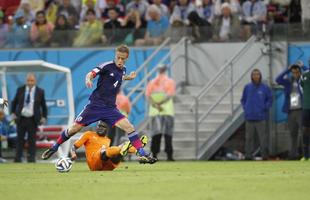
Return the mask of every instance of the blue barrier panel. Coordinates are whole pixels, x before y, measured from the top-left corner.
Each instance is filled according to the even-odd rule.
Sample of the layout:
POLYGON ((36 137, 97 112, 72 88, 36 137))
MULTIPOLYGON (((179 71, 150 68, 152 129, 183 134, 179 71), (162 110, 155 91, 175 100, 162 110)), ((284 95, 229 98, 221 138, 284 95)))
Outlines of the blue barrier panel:
POLYGON ((310 45, 308 44, 290 44, 288 48, 288 64, 292 64, 296 62, 298 60, 300 60, 304 62, 305 66, 308 66, 309 68, 309 64, 308 61, 310 57, 310 45))
POLYGON ((274 90, 275 97, 274 108, 275 110, 273 118, 276 123, 283 123, 287 121, 287 114, 282 111, 282 107, 284 102, 284 94, 283 89, 277 88, 275 89, 274 90))
MULTIPOLYGON (((43 60, 52 63, 61 65, 70 68, 72 72, 74 100, 75 100, 75 110, 77 115, 81 111, 88 100, 88 98, 92 90, 86 88, 84 82, 84 78, 87 73, 98 64, 114 59, 114 49, 66 49, 62 50, 58 49, 51 49, 53 50, 44 49, 36 50, 26 49, 24 50, 4 50, 0 51, 0 61, 36 60, 43 60)), ((64 76, 60 74, 56 74, 48 76, 42 74, 38 74, 38 85, 46 90, 46 98, 49 104, 49 113, 56 115, 66 115, 67 110, 59 108, 56 104, 56 100, 63 99, 65 95, 65 86, 60 86, 60 82, 64 81, 64 76)), ((153 48, 144 49, 132 48, 129 58, 126 64, 128 73, 137 69, 147 58, 154 50, 153 48)), ((17 87, 21 86, 25 81, 25 74, 16 74, 8 79, 9 99, 10 101, 14 97, 17 87)), ((132 120, 135 125, 139 124, 144 118, 145 114, 144 101, 145 101, 143 97, 132 110, 130 116, 130 120, 132 120)), ((168 53, 168 49, 162 49, 159 53, 152 61, 148 67, 148 71, 155 67, 160 58, 164 57, 168 53)), ((136 79, 131 82, 128 87, 133 87, 145 76, 144 72, 141 72, 136 79)), ((49 121, 49 123, 62 123, 62 120, 59 119, 55 121, 49 121)))

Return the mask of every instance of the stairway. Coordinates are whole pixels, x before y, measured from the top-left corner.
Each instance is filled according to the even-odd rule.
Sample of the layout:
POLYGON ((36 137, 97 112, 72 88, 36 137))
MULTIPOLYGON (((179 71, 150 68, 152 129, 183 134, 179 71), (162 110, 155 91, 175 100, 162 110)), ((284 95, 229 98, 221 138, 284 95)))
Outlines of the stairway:
MULTIPOLYGON (((185 79, 187 84, 194 83, 188 86, 183 86, 183 78, 184 74, 179 74, 180 79, 178 83, 182 87, 181 92, 177 93, 174 100, 175 108, 175 124, 173 136, 174 158, 178 160, 209 159, 224 143, 234 132, 242 122, 242 109, 240 105, 240 100, 242 91, 245 84, 248 83, 251 71, 254 67, 258 67, 264 74, 268 74, 267 61, 269 57, 264 58, 268 49, 264 42, 257 42, 257 37, 253 36, 230 58, 222 63, 224 63, 213 75, 209 77, 207 82, 203 83, 204 85, 194 86, 195 81, 190 81, 189 76, 185 79), (197 101, 199 104, 197 113, 195 105, 197 101), (196 124, 198 130, 196 135, 196 124)), ((172 65, 178 58, 187 57, 188 42, 184 38, 171 48, 165 59, 184 45, 184 52, 179 52, 180 55, 175 55, 171 61, 172 65)), ((161 152, 158 156, 160 160, 167 159, 164 150, 164 141, 161 141, 161 152)), ((155 68, 143 79, 146 79, 154 73, 156 68, 155 68)), ((141 131, 146 127, 147 121, 140 126, 141 131)), ((199 72, 195 71, 195 78, 199 72)), ((194 58, 187 60, 193 62, 194 58)), ((204 66, 206 71, 209 66, 204 66)), ((136 86, 135 90, 131 92, 132 95, 138 86, 136 86)), ((157 63, 163 63, 163 59, 157 63)), ((190 68, 190 65, 184 67, 190 68)), ((144 95, 138 95, 139 98, 144 95)), ((196 68, 196 63, 194 62, 196 68)))
MULTIPOLYGON (((177 94, 174 101, 175 112, 173 140, 174 154, 174 158, 177 160, 191 160, 196 159, 195 132, 195 116, 190 107, 195 100, 195 96, 201 88, 200 86, 186 86, 182 94, 177 94)), ((231 114, 231 110, 230 106, 229 99, 224 99, 221 104, 218 108, 214 110, 210 116, 200 125, 199 136, 199 146, 201 146, 210 136, 214 134, 217 130, 231 114)), ((220 92, 223 86, 217 86, 215 91, 205 96, 200 103, 199 108, 199 114, 211 107, 218 94, 219 96, 220 92)), ((236 88, 238 91, 235 92, 234 101, 234 107, 240 105, 240 99, 243 88, 236 88)), ((162 138, 161 149, 161 153, 158 155, 159 159, 165 160, 166 156, 164 152, 164 142, 162 138)))

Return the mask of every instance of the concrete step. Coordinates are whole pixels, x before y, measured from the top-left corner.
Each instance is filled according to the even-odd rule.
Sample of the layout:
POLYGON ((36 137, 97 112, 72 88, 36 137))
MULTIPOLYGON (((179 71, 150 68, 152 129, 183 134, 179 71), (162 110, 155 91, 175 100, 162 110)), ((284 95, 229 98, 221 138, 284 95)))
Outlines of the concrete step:
MULTIPOLYGON (((173 142, 173 143, 175 147, 183 148, 194 147, 196 144, 196 140, 195 136, 193 136, 187 135, 187 136, 182 138, 174 137, 173 142)), ((198 137, 200 147, 205 141, 207 141, 210 137, 211 135, 210 135, 207 137, 204 136, 198 137)))
MULTIPOLYGON (((194 120, 195 120, 195 114, 193 113, 185 112, 187 111, 176 110, 175 113, 175 119, 177 119, 181 121, 194 120)), ((216 120, 225 120, 230 114, 230 112, 226 111, 218 111, 214 110, 216 111, 211 112, 209 116, 205 119, 207 120, 209 119, 216 120)), ((199 117, 203 116, 201 115, 203 114, 199 114, 199 117)))
MULTIPOLYGON (((183 127, 185 128, 178 129, 174 129, 174 133, 189 132, 193 132, 194 128, 193 126, 193 128, 189 127, 183 127)), ((199 127, 199 132, 205 132, 203 133, 213 132, 217 129, 213 127, 204 127, 206 128, 199 127)))
MULTIPOLYGON (((193 107, 191 103, 175 103, 174 105, 174 109, 177 110, 187 111, 190 112, 194 111, 195 107, 194 105, 193 107)), ((203 112, 203 111, 207 111, 210 107, 214 105, 214 104, 206 102, 203 102, 199 104, 199 106, 198 111, 203 112)), ((221 102, 217 107, 217 109, 222 111, 226 110, 230 110, 231 108, 230 102, 221 102)), ((234 107, 236 107, 240 105, 240 103, 236 102, 234 103, 234 107)))
MULTIPOLYGON (((174 138, 173 141, 173 145, 176 147, 182 148, 195 147, 196 145, 195 138, 174 138)), ((199 142, 199 146, 201 146, 204 142, 206 140, 200 139, 199 142)))
MULTIPOLYGON (((173 134, 174 134, 173 137, 176 138, 180 138, 188 140, 194 139, 195 137, 195 131, 193 130, 175 130, 173 134)), ((203 130, 204 131, 199 130, 198 134, 199 138, 203 139, 202 140, 206 139, 212 135, 213 133, 214 135, 215 130, 216 129, 207 131, 203 130)))
MULTIPOLYGON (((207 95, 212 95, 212 96, 216 95, 217 96, 223 94, 223 92, 227 90, 230 87, 228 86, 217 86, 212 88, 208 91, 207 95)), ((196 87, 192 88, 192 87, 189 89, 184 89, 185 94, 191 95, 193 96, 197 96, 200 92, 202 88, 203 87, 199 88, 199 91, 196 87)), ((237 87, 232 91, 239 93, 241 93, 243 89, 243 87, 241 88, 237 87)))
MULTIPOLYGON (((191 104, 195 103, 195 96, 187 95, 180 94, 175 97, 175 103, 179 103, 179 102, 187 104, 191 104)), ((219 98, 219 95, 217 94, 208 94, 200 99, 200 103, 204 102, 209 103, 207 102, 212 103, 216 102, 219 98)), ((236 104, 240 103, 241 95, 241 93, 237 93, 235 94, 234 95, 234 103, 236 104)), ((224 102, 230 102, 230 95, 228 95, 221 101, 224 102)))
MULTIPOLYGON (((195 123, 195 119, 191 118, 187 119, 178 119, 176 118, 174 119, 175 123, 195 123)), ((225 119, 214 119, 210 118, 209 120, 208 118, 202 123, 220 123, 224 122, 225 119)))
MULTIPOLYGON (((180 138, 182 140, 192 140, 196 137, 195 135, 195 131, 193 130, 185 130, 179 129, 181 130, 175 130, 173 134, 173 138, 178 140, 180 138)), ((214 132, 214 131, 209 130, 211 131, 199 131, 198 134, 199 138, 203 140, 204 140, 211 136, 214 132)), ((151 131, 147 130, 148 133, 151 133, 151 131)), ((151 139, 151 134, 148 134, 151 139)), ((163 135, 162 138, 164 138, 163 135)))
MULTIPOLYGON (((210 90, 210 92, 217 91, 223 91, 230 87, 230 83, 231 82, 223 80, 225 81, 221 81, 221 83, 218 83, 213 86, 210 90)), ((200 85, 202 86, 185 86, 184 88, 184 92, 186 92, 186 94, 198 94, 205 85, 200 85)), ((239 89, 239 87, 234 88, 237 89, 239 89)))
MULTIPOLYGON (((218 128, 224 121, 225 120, 208 120, 208 121, 201 123, 199 126, 200 129, 207 129, 209 128, 213 130, 214 129, 218 128)), ((176 120, 175 119, 174 128, 175 130, 186 129, 195 129, 195 122, 184 122, 176 120)))
POLYGON ((195 96, 200 92, 203 87, 204 86, 185 86, 183 92, 184 90, 185 94, 195 95, 195 96))

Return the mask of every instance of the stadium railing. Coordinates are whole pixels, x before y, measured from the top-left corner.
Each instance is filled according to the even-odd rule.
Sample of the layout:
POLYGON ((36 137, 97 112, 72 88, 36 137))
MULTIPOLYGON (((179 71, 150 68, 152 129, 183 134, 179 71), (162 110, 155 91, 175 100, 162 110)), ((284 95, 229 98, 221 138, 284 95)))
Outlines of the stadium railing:
MULTIPOLYGON (((226 63, 213 77, 198 93, 195 98, 195 102, 191 106, 192 112, 194 112, 195 118, 195 123, 196 157, 198 160, 202 157, 209 159, 212 154, 215 153, 216 149, 214 146, 216 142, 218 147, 221 145, 217 139, 222 138, 222 141, 226 141, 223 138, 224 131, 224 127, 230 124, 226 123, 235 123, 238 117, 242 113, 240 103, 236 104, 236 99, 237 91, 238 90, 234 91, 238 85, 239 87, 245 84, 244 77, 248 78, 247 76, 252 68, 259 62, 264 55, 260 49, 254 50, 258 52, 251 54, 256 56, 251 61, 247 66, 243 66, 243 69, 240 69, 240 62, 243 59, 248 59, 251 49, 256 43, 258 37, 252 36, 242 48, 228 61, 226 63), (199 142, 201 142, 199 136, 199 128, 202 123, 206 123, 205 121, 215 109, 219 108, 220 104, 225 100, 228 100, 230 107, 230 115, 226 118, 224 122, 203 144, 199 146, 199 142), (205 96, 216 89, 219 85, 225 88, 216 98, 209 108, 205 111, 199 109, 199 105, 205 96)), ((225 135, 226 140, 230 135, 225 135)), ((238 101, 240 99, 238 96, 238 101)))

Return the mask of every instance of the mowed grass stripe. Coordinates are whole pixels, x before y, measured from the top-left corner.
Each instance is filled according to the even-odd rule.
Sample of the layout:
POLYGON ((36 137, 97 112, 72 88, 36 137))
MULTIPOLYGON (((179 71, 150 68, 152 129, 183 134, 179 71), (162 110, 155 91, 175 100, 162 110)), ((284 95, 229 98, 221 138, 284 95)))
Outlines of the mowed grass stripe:
POLYGON ((30 199, 34 200, 39 199, 47 200, 64 199, 85 200, 122 199, 130 200, 147 199, 168 199, 177 200, 184 199, 188 200, 197 199, 207 200, 211 199, 248 200, 261 200, 310 199, 310 162, 299 162, 270 161, 266 162, 159 162, 153 165, 140 165, 136 162, 130 162, 122 163, 120 167, 116 170, 111 172, 90 172, 85 163, 74 163, 71 173, 58 173, 53 164, 0 164, 0 199, 21 199, 25 200, 30 199))

